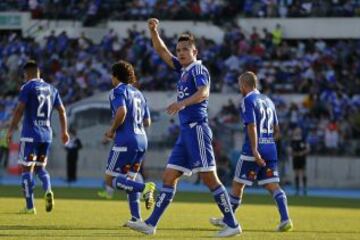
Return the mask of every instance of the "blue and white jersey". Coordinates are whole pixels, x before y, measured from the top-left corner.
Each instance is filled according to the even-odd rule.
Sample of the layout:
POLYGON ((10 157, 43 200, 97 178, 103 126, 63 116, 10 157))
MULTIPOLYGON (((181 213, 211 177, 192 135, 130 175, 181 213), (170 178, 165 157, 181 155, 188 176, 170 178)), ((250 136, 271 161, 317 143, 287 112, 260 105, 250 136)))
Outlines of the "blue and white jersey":
MULTIPOLYGON (((210 86, 210 75, 206 67, 202 65, 201 61, 196 61, 191 64, 185 68, 182 68, 178 59, 175 57, 172 59, 176 70, 180 75, 180 78, 177 84, 177 93, 178 91, 177 100, 181 101, 191 96, 196 93, 199 87, 204 86, 210 86)), ((207 99, 199 103, 188 106, 179 112, 179 121, 182 126, 195 122, 206 122, 208 118, 207 110, 208 106, 208 101, 207 99)))
POLYGON ((143 123, 143 119, 150 118, 150 114, 149 109, 145 100, 141 92, 129 84, 120 83, 119 85, 111 90, 109 97, 112 114, 114 120, 118 107, 126 106, 127 112, 124 122, 120 125, 116 131, 116 135, 114 141, 115 144, 119 146, 129 146, 135 149, 141 150, 143 151, 147 149, 147 137, 144 128, 143 123))
POLYGON ((276 146, 274 138, 274 127, 278 125, 278 121, 274 103, 266 96, 262 94, 259 91, 255 90, 246 95, 242 100, 241 109, 241 117, 244 125, 244 129, 245 137, 241 159, 250 161, 254 160, 251 148, 251 145, 247 130, 247 124, 253 123, 256 125, 258 142, 258 150, 263 159, 267 161, 273 161, 277 160, 277 155, 276 146))
POLYGON ((29 142, 52 142, 52 130, 50 122, 53 109, 63 104, 57 89, 51 85, 45 82, 41 79, 33 79, 26 82, 21 88, 20 92, 19 101, 25 104, 25 109, 22 132, 21 135, 21 140, 29 142))

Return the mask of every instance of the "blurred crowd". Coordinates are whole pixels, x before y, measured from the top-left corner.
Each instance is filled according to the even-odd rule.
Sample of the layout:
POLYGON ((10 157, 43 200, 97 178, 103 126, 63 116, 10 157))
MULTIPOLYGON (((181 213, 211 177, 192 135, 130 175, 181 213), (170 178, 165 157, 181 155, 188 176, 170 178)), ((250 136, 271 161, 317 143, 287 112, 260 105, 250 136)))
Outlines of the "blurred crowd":
POLYGON ((152 16, 156 16, 162 19, 181 20, 199 20, 212 21, 220 24, 237 16, 246 17, 344 17, 360 16, 360 0, 255 0, 240 0, 236 1, 230 0, 185 0, 181 1, 177 0, 130 0, 125 1, 111 0, 83 0, 79 1, 71 0, 1 0, 0 5, 0 11, 30 11, 33 18, 44 19, 67 19, 80 20, 86 25, 94 25, 103 20, 144 20, 152 16))
MULTIPOLYGON (((298 124, 302 126, 309 141, 321 151, 328 148, 335 148, 341 152, 350 139, 359 138, 360 114, 360 40, 324 40, 320 39, 302 40, 283 40, 283 28, 279 24, 273 29, 254 29, 250 32, 245 32, 240 26, 229 24, 224 26, 225 34, 222 44, 200 36, 197 42, 200 58, 209 69, 212 77, 212 92, 233 93, 237 92, 237 76, 242 72, 248 70, 256 72, 259 78, 261 91, 272 96, 278 108, 280 121, 282 121, 286 130, 298 124), (301 104, 289 102, 279 97, 279 93, 300 93, 308 95, 301 104)), ((53 32, 39 43, 30 38, 22 38, 19 34, 10 32, 0 35, 0 94, 2 102, 14 99, 22 82, 21 66, 30 58, 35 59, 42 69, 42 77, 58 88, 66 105, 105 90, 111 89, 111 79, 109 74, 111 66, 117 59, 125 59, 134 64, 140 87, 148 91, 157 90, 176 90, 177 74, 169 69, 154 51, 149 40, 143 31, 138 31, 135 24, 126 34, 118 35, 112 28, 104 35, 100 43, 95 43, 83 34, 78 38, 69 38, 65 31, 57 35, 53 32)), ((169 36, 162 30, 160 33, 170 50, 174 52, 178 36, 169 36)), ((219 121, 235 121, 227 112, 235 112, 233 107, 221 112, 219 121)), ((4 120, 10 115, 11 103, 6 103, 1 107, 8 110, 0 111, 4 120)))

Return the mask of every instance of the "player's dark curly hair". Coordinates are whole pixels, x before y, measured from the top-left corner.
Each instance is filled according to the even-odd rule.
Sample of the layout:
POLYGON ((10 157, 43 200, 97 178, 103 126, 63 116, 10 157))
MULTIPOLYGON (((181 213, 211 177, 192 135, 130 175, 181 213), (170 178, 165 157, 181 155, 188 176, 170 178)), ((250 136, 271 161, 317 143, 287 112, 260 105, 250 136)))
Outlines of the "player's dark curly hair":
POLYGON ((189 41, 190 44, 196 46, 196 42, 195 37, 192 33, 188 32, 184 32, 186 33, 183 33, 179 36, 178 41, 178 42, 185 41, 189 41))
POLYGON ((112 75, 116 78, 121 82, 129 84, 133 84, 136 82, 136 78, 133 66, 129 63, 123 60, 119 60, 119 61, 112 65, 112 75))

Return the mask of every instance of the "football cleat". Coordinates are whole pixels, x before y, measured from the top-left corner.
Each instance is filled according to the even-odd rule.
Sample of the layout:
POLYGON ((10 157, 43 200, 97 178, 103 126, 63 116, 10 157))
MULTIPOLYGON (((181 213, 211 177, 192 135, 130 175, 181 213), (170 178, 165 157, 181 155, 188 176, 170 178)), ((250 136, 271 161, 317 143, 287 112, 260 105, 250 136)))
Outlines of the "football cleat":
POLYGON ((293 224, 291 220, 290 219, 285 221, 284 221, 279 224, 276 230, 276 231, 281 232, 288 232, 293 230, 293 224))
POLYGON ((224 227, 227 225, 223 222, 223 218, 221 218, 211 217, 209 220, 212 225, 218 227, 224 227))
POLYGON ((54 195, 52 191, 47 191, 44 196, 45 202, 45 208, 46 212, 51 212, 54 207, 54 195))
POLYGON ((137 219, 133 220, 135 219, 131 219, 129 220, 122 225, 122 227, 129 227, 129 224, 136 222, 140 222, 143 220, 139 219, 137 219))
POLYGON ((34 208, 29 209, 25 207, 26 208, 21 209, 19 212, 19 214, 25 214, 32 215, 36 215, 37 213, 36 209, 34 208))
POLYGON ((141 221, 128 221, 128 222, 127 226, 133 230, 149 235, 154 235, 156 232, 156 227, 151 226, 140 220, 141 221))
POLYGON ((155 183, 151 182, 147 182, 149 183, 145 183, 145 187, 142 193, 142 196, 145 202, 145 206, 147 210, 151 209, 153 207, 154 203, 154 193, 156 189, 156 187, 155 183))
POLYGON ((97 194, 99 197, 110 200, 111 199, 113 198, 113 195, 111 195, 105 190, 101 190, 103 191, 98 191, 97 194))
POLYGON ((214 236, 217 237, 229 237, 237 235, 241 233, 242 231, 240 225, 239 225, 236 227, 232 228, 229 226, 225 224, 225 227, 214 236))

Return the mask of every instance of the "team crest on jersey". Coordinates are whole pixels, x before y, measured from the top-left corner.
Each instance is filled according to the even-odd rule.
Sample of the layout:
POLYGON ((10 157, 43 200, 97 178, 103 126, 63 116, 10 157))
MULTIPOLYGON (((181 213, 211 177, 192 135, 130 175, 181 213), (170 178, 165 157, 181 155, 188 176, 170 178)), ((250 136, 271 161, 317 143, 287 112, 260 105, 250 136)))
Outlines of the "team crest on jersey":
POLYGON ((134 173, 135 172, 138 172, 140 169, 140 164, 139 163, 135 163, 132 168, 133 168, 134 173))
POLYGON ((180 79, 181 82, 186 82, 188 80, 189 76, 189 74, 185 73, 184 73, 180 79))
POLYGON ((251 180, 255 180, 256 178, 256 173, 253 171, 249 171, 248 174, 248 179, 251 180))
POLYGON ((35 159, 35 155, 33 154, 29 154, 28 159, 28 161, 34 161, 35 159))
POLYGON ((267 177, 273 177, 274 175, 274 171, 273 173, 272 169, 268 168, 266 169, 266 173, 265 173, 267 177))
POLYGON ((129 171, 131 167, 131 166, 132 165, 128 164, 126 165, 122 168, 122 172, 126 173, 129 172, 129 171))

